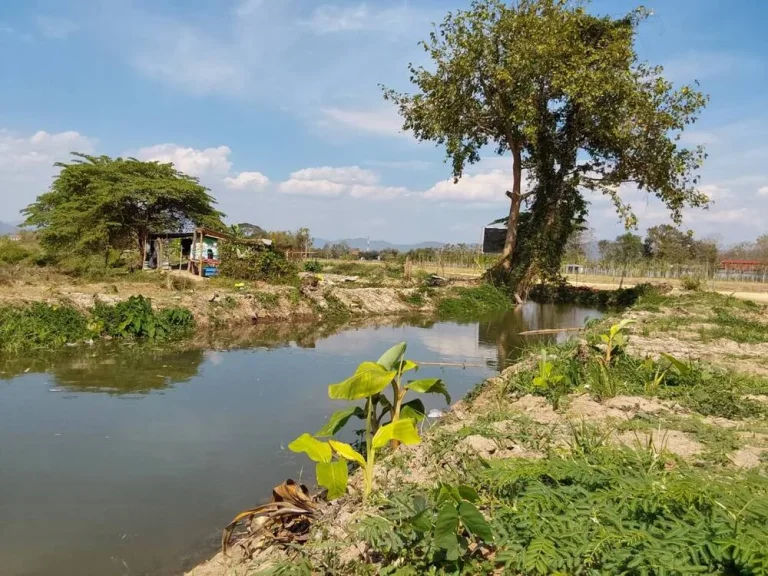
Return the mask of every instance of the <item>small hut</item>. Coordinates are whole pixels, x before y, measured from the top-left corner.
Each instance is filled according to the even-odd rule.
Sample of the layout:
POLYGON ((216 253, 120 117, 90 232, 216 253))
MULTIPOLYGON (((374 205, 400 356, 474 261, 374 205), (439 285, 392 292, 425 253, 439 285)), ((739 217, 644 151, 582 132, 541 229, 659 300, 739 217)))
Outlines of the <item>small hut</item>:
POLYGON ((189 232, 163 233, 151 233, 145 246, 143 264, 144 269, 157 269, 168 270, 175 269, 186 270, 195 275, 203 277, 211 277, 217 275, 221 261, 219 253, 219 242, 223 240, 235 242, 243 242, 264 247, 271 246, 272 241, 268 239, 245 240, 236 238, 228 234, 203 227, 199 227, 189 232), (171 264, 171 259, 178 254, 178 260, 176 264, 171 264))

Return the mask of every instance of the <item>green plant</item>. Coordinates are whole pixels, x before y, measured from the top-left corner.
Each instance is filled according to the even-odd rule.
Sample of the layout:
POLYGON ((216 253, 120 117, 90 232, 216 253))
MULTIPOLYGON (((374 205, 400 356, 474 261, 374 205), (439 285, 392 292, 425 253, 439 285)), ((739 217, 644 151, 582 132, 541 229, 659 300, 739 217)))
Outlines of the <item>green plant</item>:
POLYGON ((332 461, 333 452, 343 459, 358 463, 362 467, 364 476, 364 498, 368 497, 372 489, 375 452, 390 443, 395 447, 398 443, 413 444, 420 442, 415 423, 424 417, 424 404, 418 399, 405 403, 403 401, 408 391, 443 394, 450 403, 450 397, 441 379, 414 380, 404 383, 402 377, 404 373, 418 368, 417 364, 404 358, 406 343, 402 342, 392 347, 381 356, 377 362, 362 362, 351 377, 343 381, 329 386, 328 394, 331 399, 353 401, 365 400, 365 407, 353 406, 337 411, 331 415, 326 425, 316 432, 314 436, 305 433, 288 446, 293 452, 307 452, 309 457, 318 463, 317 476, 318 484, 329 489, 329 498, 335 497, 344 491, 346 484, 346 476, 342 474, 338 461, 332 461), (365 453, 361 454, 348 444, 334 440, 323 442, 316 438, 331 437, 340 431, 353 416, 364 420, 365 453), (392 401, 388 400, 383 393, 388 386, 392 388, 392 401), (388 414, 390 422, 382 426, 381 421, 388 414))
MULTIPOLYGON (((436 501, 438 508, 437 516, 434 522, 434 536, 435 544, 446 553, 446 560, 453 561, 458 560, 460 552, 466 551, 469 545, 469 541, 464 535, 465 531, 477 540, 489 543, 493 541, 493 533, 491 527, 474 504, 480 500, 477 491, 469 485, 454 486, 442 483, 438 488, 436 501)), ((424 512, 418 514, 412 521, 413 525, 423 528, 430 525, 424 512)))
POLYGON ((534 389, 551 398, 555 409, 559 408, 560 399, 567 393, 568 387, 568 383, 565 376, 556 372, 554 364, 548 360, 547 354, 546 350, 542 350, 538 365, 539 370, 538 375, 533 378, 533 383, 534 389))
POLYGON ((697 276, 681 276, 680 281, 682 286, 684 290, 691 291, 695 292, 701 290, 702 286, 702 279, 697 276))
POLYGON ((644 360, 642 367, 646 372, 652 372, 651 376, 645 380, 644 390, 645 396, 652 396, 656 395, 667 374, 667 369, 662 369, 661 365, 656 363, 651 358, 644 360))
POLYGON ((219 248, 221 263, 219 270, 221 275, 228 278, 243 280, 260 280, 275 283, 287 283, 293 281, 297 274, 297 265, 286 257, 285 253, 280 250, 256 247, 249 243, 234 241, 220 241, 219 248))
POLYGON ((40 302, 18 307, 12 306, 0 306, 0 350, 11 352, 19 352, 23 350, 59 347, 69 342, 76 342, 89 336, 86 316, 71 306, 64 304, 57 304, 51 305, 40 302))
POLYGON ((477 287, 466 288, 462 287, 452 289, 450 293, 439 300, 437 304, 437 313, 440 318, 457 318, 474 317, 492 312, 508 309, 513 306, 513 301, 510 295, 505 291, 490 284, 484 284, 477 287))
POLYGON ((629 339, 624 331, 627 325, 637 322, 631 319, 622 319, 619 323, 612 325, 607 333, 601 334, 599 336, 605 346, 604 361, 606 365, 610 364, 613 358, 618 354, 622 353, 629 339))
POLYGON ((279 304, 280 296, 278 293, 264 292, 255 292, 253 295, 255 300, 261 305, 266 308, 274 308, 279 304))
POLYGON ((124 338, 130 337, 135 338, 162 339, 174 336, 193 327, 195 318, 189 310, 182 308, 170 308, 155 312, 152 307, 150 299, 140 296, 132 296, 128 299, 112 305, 97 302, 92 311, 89 327, 93 332, 110 336, 124 338))
POLYGON ((322 264, 317 260, 308 260, 303 264, 304 271, 312 273, 321 273, 323 269, 322 264))
MULTIPOLYGON (((404 358, 407 345, 404 341, 391 347, 375 362, 363 362, 354 376, 340 383, 329 387, 329 397, 337 399, 354 400, 348 396, 348 386, 353 386, 359 371, 368 371, 391 372, 392 376, 389 383, 392 391, 392 398, 388 399, 382 389, 373 395, 371 402, 373 409, 374 429, 380 426, 383 418, 389 416, 391 422, 395 422, 401 417, 410 418, 417 422, 425 417, 424 403, 419 399, 403 402, 409 390, 418 393, 442 394, 449 405, 451 398, 443 381, 438 378, 432 378, 403 381, 403 376, 406 372, 418 370, 418 364, 404 358)), ((357 407, 341 410, 333 414, 326 425, 315 435, 320 436, 333 436, 346 424, 352 415, 362 418, 361 408, 357 407)))

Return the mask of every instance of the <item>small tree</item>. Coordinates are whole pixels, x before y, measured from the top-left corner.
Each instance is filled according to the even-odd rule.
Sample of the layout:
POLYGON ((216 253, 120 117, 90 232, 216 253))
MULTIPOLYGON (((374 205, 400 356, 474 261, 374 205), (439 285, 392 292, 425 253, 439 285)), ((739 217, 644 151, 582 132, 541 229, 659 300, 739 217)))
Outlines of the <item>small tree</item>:
POLYGON ((619 194, 621 184, 630 183, 662 200, 678 222, 684 205, 704 206, 708 198, 696 190, 696 172, 704 156, 703 148, 687 149, 679 145, 680 131, 695 120, 707 98, 687 85, 676 91, 661 75, 662 69, 639 62, 633 45, 637 27, 649 14, 640 8, 621 18, 588 15, 582 2, 563 0, 519 0, 510 6, 501 0, 474 0, 469 9, 449 13, 423 46, 432 61, 432 67, 410 66, 410 77, 418 92, 410 95, 385 88, 384 97, 396 104, 407 128, 420 140, 431 140, 445 146, 457 182, 468 164, 476 163, 486 145, 493 145, 498 154, 511 154, 511 188, 506 240, 499 267, 518 293, 524 293, 536 273, 557 273, 566 242, 588 213, 583 191, 591 190, 609 195, 628 225, 634 225, 634 216, 619 194), (523 170, 531 180, 530 190, 523 192, 523 170))
POLYGON ((40 242, 51 250, 70 250, 89 253, 103 252, 107 259, 111 248, 127 248, 133 243, 142 251, 150 232, 176 231, 190 224, 222 228, 221 213, 214 209, 215 200, 197 179, 178 172, 171 163, 145 162, 131 158, 125 159, 72 153, 76 159, 70 163, 56 163, 61 170, 48 192, 41 195, 22 212, 27 216, 24 225, 40 228, 40 242))

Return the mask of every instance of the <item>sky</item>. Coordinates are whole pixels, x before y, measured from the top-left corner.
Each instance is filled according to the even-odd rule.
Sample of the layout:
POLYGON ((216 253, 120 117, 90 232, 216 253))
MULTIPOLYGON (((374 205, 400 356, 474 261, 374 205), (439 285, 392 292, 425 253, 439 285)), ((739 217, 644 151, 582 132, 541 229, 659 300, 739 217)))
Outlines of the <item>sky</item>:
MULTIPOLYGON (((380 84, 409 91, 408 62, 427 63, 419 44, 448 10, 467 7, 462 0, 357 1, 287 0, 1 0, 0 11, 0 222, 20 222, 19 211, 46 190, 55 174, 54 161, 66 161, 71 151, 169 161, 210 188, 229 222, 250 222, 272 230, 308 227, 316 238, 367 237, 401 243, 425 241, 479 242, 483 226, 509 211, 504 191, 511 187, 511 160, 489 151, 454 185, 443 149, 402 132, 397 112, 382 99, 380 84)), ((665 75, 679 85, 697 80, 711 99, 700 120, 683 135, 686 145, 706 144, 709 156, 701 172, 701 189, 714 201, 709 209, 685 212, 684 227, 727 244, 749 240, 768 231, 768 60, 768 2, 761 0, 648 0, 644 5, 655 13, 641 28, 636 45, 642 59, 665 67, 665 75)), ((625 231, 607 198, 590 195, 590 224, 597 238, 611 238, 625 231)), ((637 213, 640 231, 669 219, 662 205, 629 188, 621 192, 637 213)), ((622 0, 593 1, 591 12, 620 16, 638 4, 622 0)))

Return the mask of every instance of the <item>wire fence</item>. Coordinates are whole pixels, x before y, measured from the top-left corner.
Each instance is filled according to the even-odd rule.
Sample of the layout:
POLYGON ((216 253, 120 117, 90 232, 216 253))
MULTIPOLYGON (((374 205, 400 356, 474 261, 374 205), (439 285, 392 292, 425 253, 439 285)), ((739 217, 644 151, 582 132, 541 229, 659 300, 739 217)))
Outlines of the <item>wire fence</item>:
POLYGON ((672 264, 642 264, 625 266, 617 263, 602 263, 598 264, 564 264, 561 273, 571 276, 595 276, 615 278, 679 279, 686 277, 691 277, 709 280, 718 280, 738 282, 768 283, 768 266, 744 270, 723 268, 706 263, 672 264))

